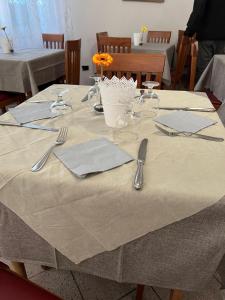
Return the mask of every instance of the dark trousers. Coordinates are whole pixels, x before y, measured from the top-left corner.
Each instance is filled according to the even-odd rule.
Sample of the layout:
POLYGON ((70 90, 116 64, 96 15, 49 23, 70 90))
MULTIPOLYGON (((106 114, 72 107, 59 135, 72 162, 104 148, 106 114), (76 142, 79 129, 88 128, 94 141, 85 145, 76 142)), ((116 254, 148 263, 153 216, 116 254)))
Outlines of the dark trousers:
POLYGON ((215 54, 225 54, 225 40, 216 40, 218 41, 210 40, 206 40, 204 41, 199 41, 198 43, 199 47, 198 54, 197 71, 196 78, 198 80, 205 69, 215 54))

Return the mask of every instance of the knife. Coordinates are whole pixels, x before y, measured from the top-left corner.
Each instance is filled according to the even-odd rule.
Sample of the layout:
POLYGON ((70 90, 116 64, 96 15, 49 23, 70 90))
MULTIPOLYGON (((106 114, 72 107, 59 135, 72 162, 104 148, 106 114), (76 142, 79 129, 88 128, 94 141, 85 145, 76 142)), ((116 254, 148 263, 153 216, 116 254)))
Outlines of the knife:
POLYGON ((142 189, 143 185, 143 168, 145 161, 147 149, 148 139, 144 138, 141 142, 138 153, 137 168, 135 176, 133 185, 136 190, 138 190, 142 189))
POLYGON ((59 129, 48 127, 42 125, 30 123, 26 123, 22 124, 20 123, 13 123, 6 121, 0 121, 0 125, 9 126, 24 127, 34 129, 38 129, 43 130, 56 132, 60 130, 59 129))
POLYGON ((214 108, 207 108, 191 107, 158 107, 159 109, 166 110, 176 110, 191 111, 207 112, 214 112, 217 110, 214 108))

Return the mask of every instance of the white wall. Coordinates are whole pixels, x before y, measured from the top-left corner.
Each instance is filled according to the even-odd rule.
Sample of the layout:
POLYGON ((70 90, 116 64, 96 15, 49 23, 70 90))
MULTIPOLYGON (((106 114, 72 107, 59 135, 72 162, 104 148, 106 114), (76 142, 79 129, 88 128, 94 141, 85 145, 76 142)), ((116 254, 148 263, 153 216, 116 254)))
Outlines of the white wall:
POLYGON ((67 27, 66 37, 71 39, 82 38, 82 52, 81 65, 90 65, 90 71, 81 72, 81 83, 86 83, 90 82, 88 78, 93 72, 91 58, 96 50, 96 32, 104 31, 108 31, 110 36, 132 36, 132 33, 140 30, 141 25, 146 24, 150 30, 169 30, 173 31, 172 41, 176 42, 178 29, 184 29, 193 6, 193 0, 167 0, 163 3, 151 3, 116 0, 66 0, 67 11, 66 18, 67 27))

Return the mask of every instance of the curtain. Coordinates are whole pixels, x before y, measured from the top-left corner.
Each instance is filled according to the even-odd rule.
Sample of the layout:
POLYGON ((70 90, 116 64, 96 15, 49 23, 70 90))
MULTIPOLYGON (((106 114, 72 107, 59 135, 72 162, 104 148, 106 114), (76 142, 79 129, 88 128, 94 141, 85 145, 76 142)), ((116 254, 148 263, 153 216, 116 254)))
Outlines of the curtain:
POLYGON ((42 47, 42 33, 64 33, 64 19, 65 13, 64 4, 64 0, 0 0, 0 26, 7 26, 6 30, 8 34, 13 41, 13 45, 15 49, 37 48, 42 47))

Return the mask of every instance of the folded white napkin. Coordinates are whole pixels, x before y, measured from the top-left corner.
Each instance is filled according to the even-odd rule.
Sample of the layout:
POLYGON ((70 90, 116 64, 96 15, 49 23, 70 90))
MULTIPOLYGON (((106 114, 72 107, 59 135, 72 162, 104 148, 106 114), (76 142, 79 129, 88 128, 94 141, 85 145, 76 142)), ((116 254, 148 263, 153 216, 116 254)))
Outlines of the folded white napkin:
POLYGON ((133 159, 130 155, 108 140, 103 138, 92 140, 85 143, 74 145, 66 149, 61 149, 59 148, 54 150, 55 154, 71 172, 80 177, 84 177, 88 174, 93 173, 102 172, 119 166, 133 160, 133 159))
POLYGON ((14 117, 17 122, 22 124, 42 119, 52 118, 56 116, 51 110, 51 104, 54 102, 50 101, 52 102, 34 103, 28 103, 24 105, 9 109, 10 114, 14 117))
POLYGON ((210 126, 216 123, 218 123, 217 122, 207 117, 203 117, 198 115, 191 112, 183 111, 178 111, 164 115, 157 117, 153 120, 159 123, 174 129, 180 132, 186 132, 195 133, 202 129, 210 126))

